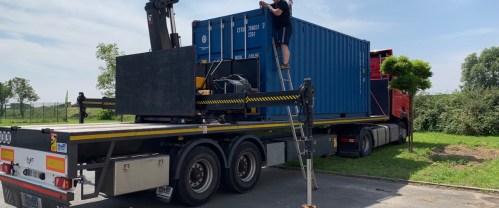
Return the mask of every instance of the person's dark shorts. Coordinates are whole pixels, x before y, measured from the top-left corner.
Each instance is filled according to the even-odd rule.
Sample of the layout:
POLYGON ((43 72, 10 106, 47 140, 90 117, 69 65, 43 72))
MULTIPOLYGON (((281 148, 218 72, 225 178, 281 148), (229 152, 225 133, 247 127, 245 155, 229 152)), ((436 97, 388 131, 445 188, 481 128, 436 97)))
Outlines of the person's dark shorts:
POLYGON ((291 27, 282 27, 277 30, 277 44, 284 44, 289 46, 290 40, 291 37, 293 32, 293 28, 291 27))

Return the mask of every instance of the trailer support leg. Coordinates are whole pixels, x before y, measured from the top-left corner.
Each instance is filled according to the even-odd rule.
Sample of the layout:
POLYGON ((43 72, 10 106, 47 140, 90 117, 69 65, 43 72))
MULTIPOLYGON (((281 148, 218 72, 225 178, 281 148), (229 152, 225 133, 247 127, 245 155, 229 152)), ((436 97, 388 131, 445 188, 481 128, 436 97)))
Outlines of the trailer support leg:
POLYGON ((306 179, 307 187, 307 204, 302 206, 305 208, 316 208, 312 203, 312 192, 313 180, 315 183, 314 189, 318 189, 317 183, 315 177, 313 170, 313 144, 314 142, 312 134, 313 128, 313 100, 315 96, 315 91, 311 83, 311 79, 305 79, 305 84, 307 88, 304 95, 305 97, 304 103, 304 108, 306 117, 305 126, 306 131, 305 144, 304 151, 305 149, 306 163, 306 169, 307 181, 306 179))

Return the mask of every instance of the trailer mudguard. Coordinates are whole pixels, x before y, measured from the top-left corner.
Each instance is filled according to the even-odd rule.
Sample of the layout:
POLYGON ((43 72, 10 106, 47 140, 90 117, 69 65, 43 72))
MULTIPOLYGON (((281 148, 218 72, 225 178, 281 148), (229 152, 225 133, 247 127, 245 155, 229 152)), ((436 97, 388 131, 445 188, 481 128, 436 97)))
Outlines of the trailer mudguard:
POLYGON ((195 139, 197 140, 192 140, 188 142, 187 142, 186 146, 179 151, 177 163, 175 166, 175 179, 178 179, 180 175, 180 170, 182 165, 185 158, 191 150, 195 147, 200 145, 204 145, 210 147, 217 155, 219 159, 221 167, 224 168, 228 168, 228 164, 224 152, 220 146, 219 144, 218 144, 214 141, 210 139, 195 139))
MULTIPOLYGON (((361 139, 360 134, 364 131, 368 131, 371 135, 372 137, 372 133, 369 127, 362 125, 357 125, 359 126, 355 126, 348 128, 344 129, 338 136, 338 150, 337 154, 343 156, 350 156, 357 157, 361 156, 359 152, 361 149, 359 140, 361 139), (341 140, 342 138, 354 139, 357 141, 353 142, 342 142, 341 140)), ((374 141, 371 141, 371 144, 374 144, 374 141)))
MULTIPOLYGON (((262 161, 266 161, 266 155, 265 148, 263 144, 257 136, 251 135, 243 134, 245 135, 237 135, 233 141, 229 143, 229 144, 228 148, 224 148, 226 156, 227 154, 228 156, 228 161, 231 161, 234 156, 236 150, 240 143, 244 142, 242 141, 247 141, 251 142, 255 144, 259 150, 261 155, 262 161)), ((230 162, 229 162, 227 168, 230 168, 230 162)))

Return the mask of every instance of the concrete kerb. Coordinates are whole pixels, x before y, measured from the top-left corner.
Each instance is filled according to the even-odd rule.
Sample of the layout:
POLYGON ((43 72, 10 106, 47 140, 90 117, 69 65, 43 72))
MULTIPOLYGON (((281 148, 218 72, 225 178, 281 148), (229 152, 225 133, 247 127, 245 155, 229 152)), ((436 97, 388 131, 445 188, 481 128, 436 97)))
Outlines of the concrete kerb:
MULTIPOLYGON (((487 191, 487 192, 499 194, 499 189, 494 189, 474 187, 445 184, 428 182, 422 181, 418 181, 402 179, 390 178, 387 177, 373 176, 357 174, 352 174, 332 171, 316 170, 313 171, 316 173, 327 174, 332 175, 336 175, 348 177, 362 178, 367 179, 378 180, 382 180, 395 182, 415 184, 426 185, 441 187, 453 188, 466 190, 477 191, 484 192, 482 191, 487 191)), ((276 165, 269 168, 276 168, 288 170, 300 170, 300 168, 294 167, 289 167, 280 165, 276 165)))

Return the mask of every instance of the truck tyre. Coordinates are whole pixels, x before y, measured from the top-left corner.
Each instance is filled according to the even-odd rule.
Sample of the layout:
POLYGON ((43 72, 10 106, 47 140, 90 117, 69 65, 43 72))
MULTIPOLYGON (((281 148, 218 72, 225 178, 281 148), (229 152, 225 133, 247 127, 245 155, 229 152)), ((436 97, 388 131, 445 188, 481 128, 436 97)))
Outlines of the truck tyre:
POLYGON ((223 170, 222 175, 222 182, 225 187, 229 190, 236 193, 248 193, 255 186, 259 179, 261 171, 261 156, 259 151, 256 145, 250 142, 243 142, 236 148, 234 156, 229 162, 231 168, 223 170))
POLYGON ((399 138, 397 142, 397 144, 401 145, 406 143, 407 137, 408 132, 407 129, 405 122, 401 121, 399 121, 399 138))
POLYGON ((181 202, 189 206, 199 206, 208 202, 215 193, 219 185, 221 169, 218 158, 215 152, 208 147, 198 146, 189 152, 184 161, 181 167, 181 173, 177 182, 176 191, 174 191, 175 198, 181 202))
POLYGON ((360 147, 360 156, 363 157, 369 156, 371 152, 372 148, 372 136, 370 132, 366 129, 362 129, 360 135, 359 143, 360 147))

